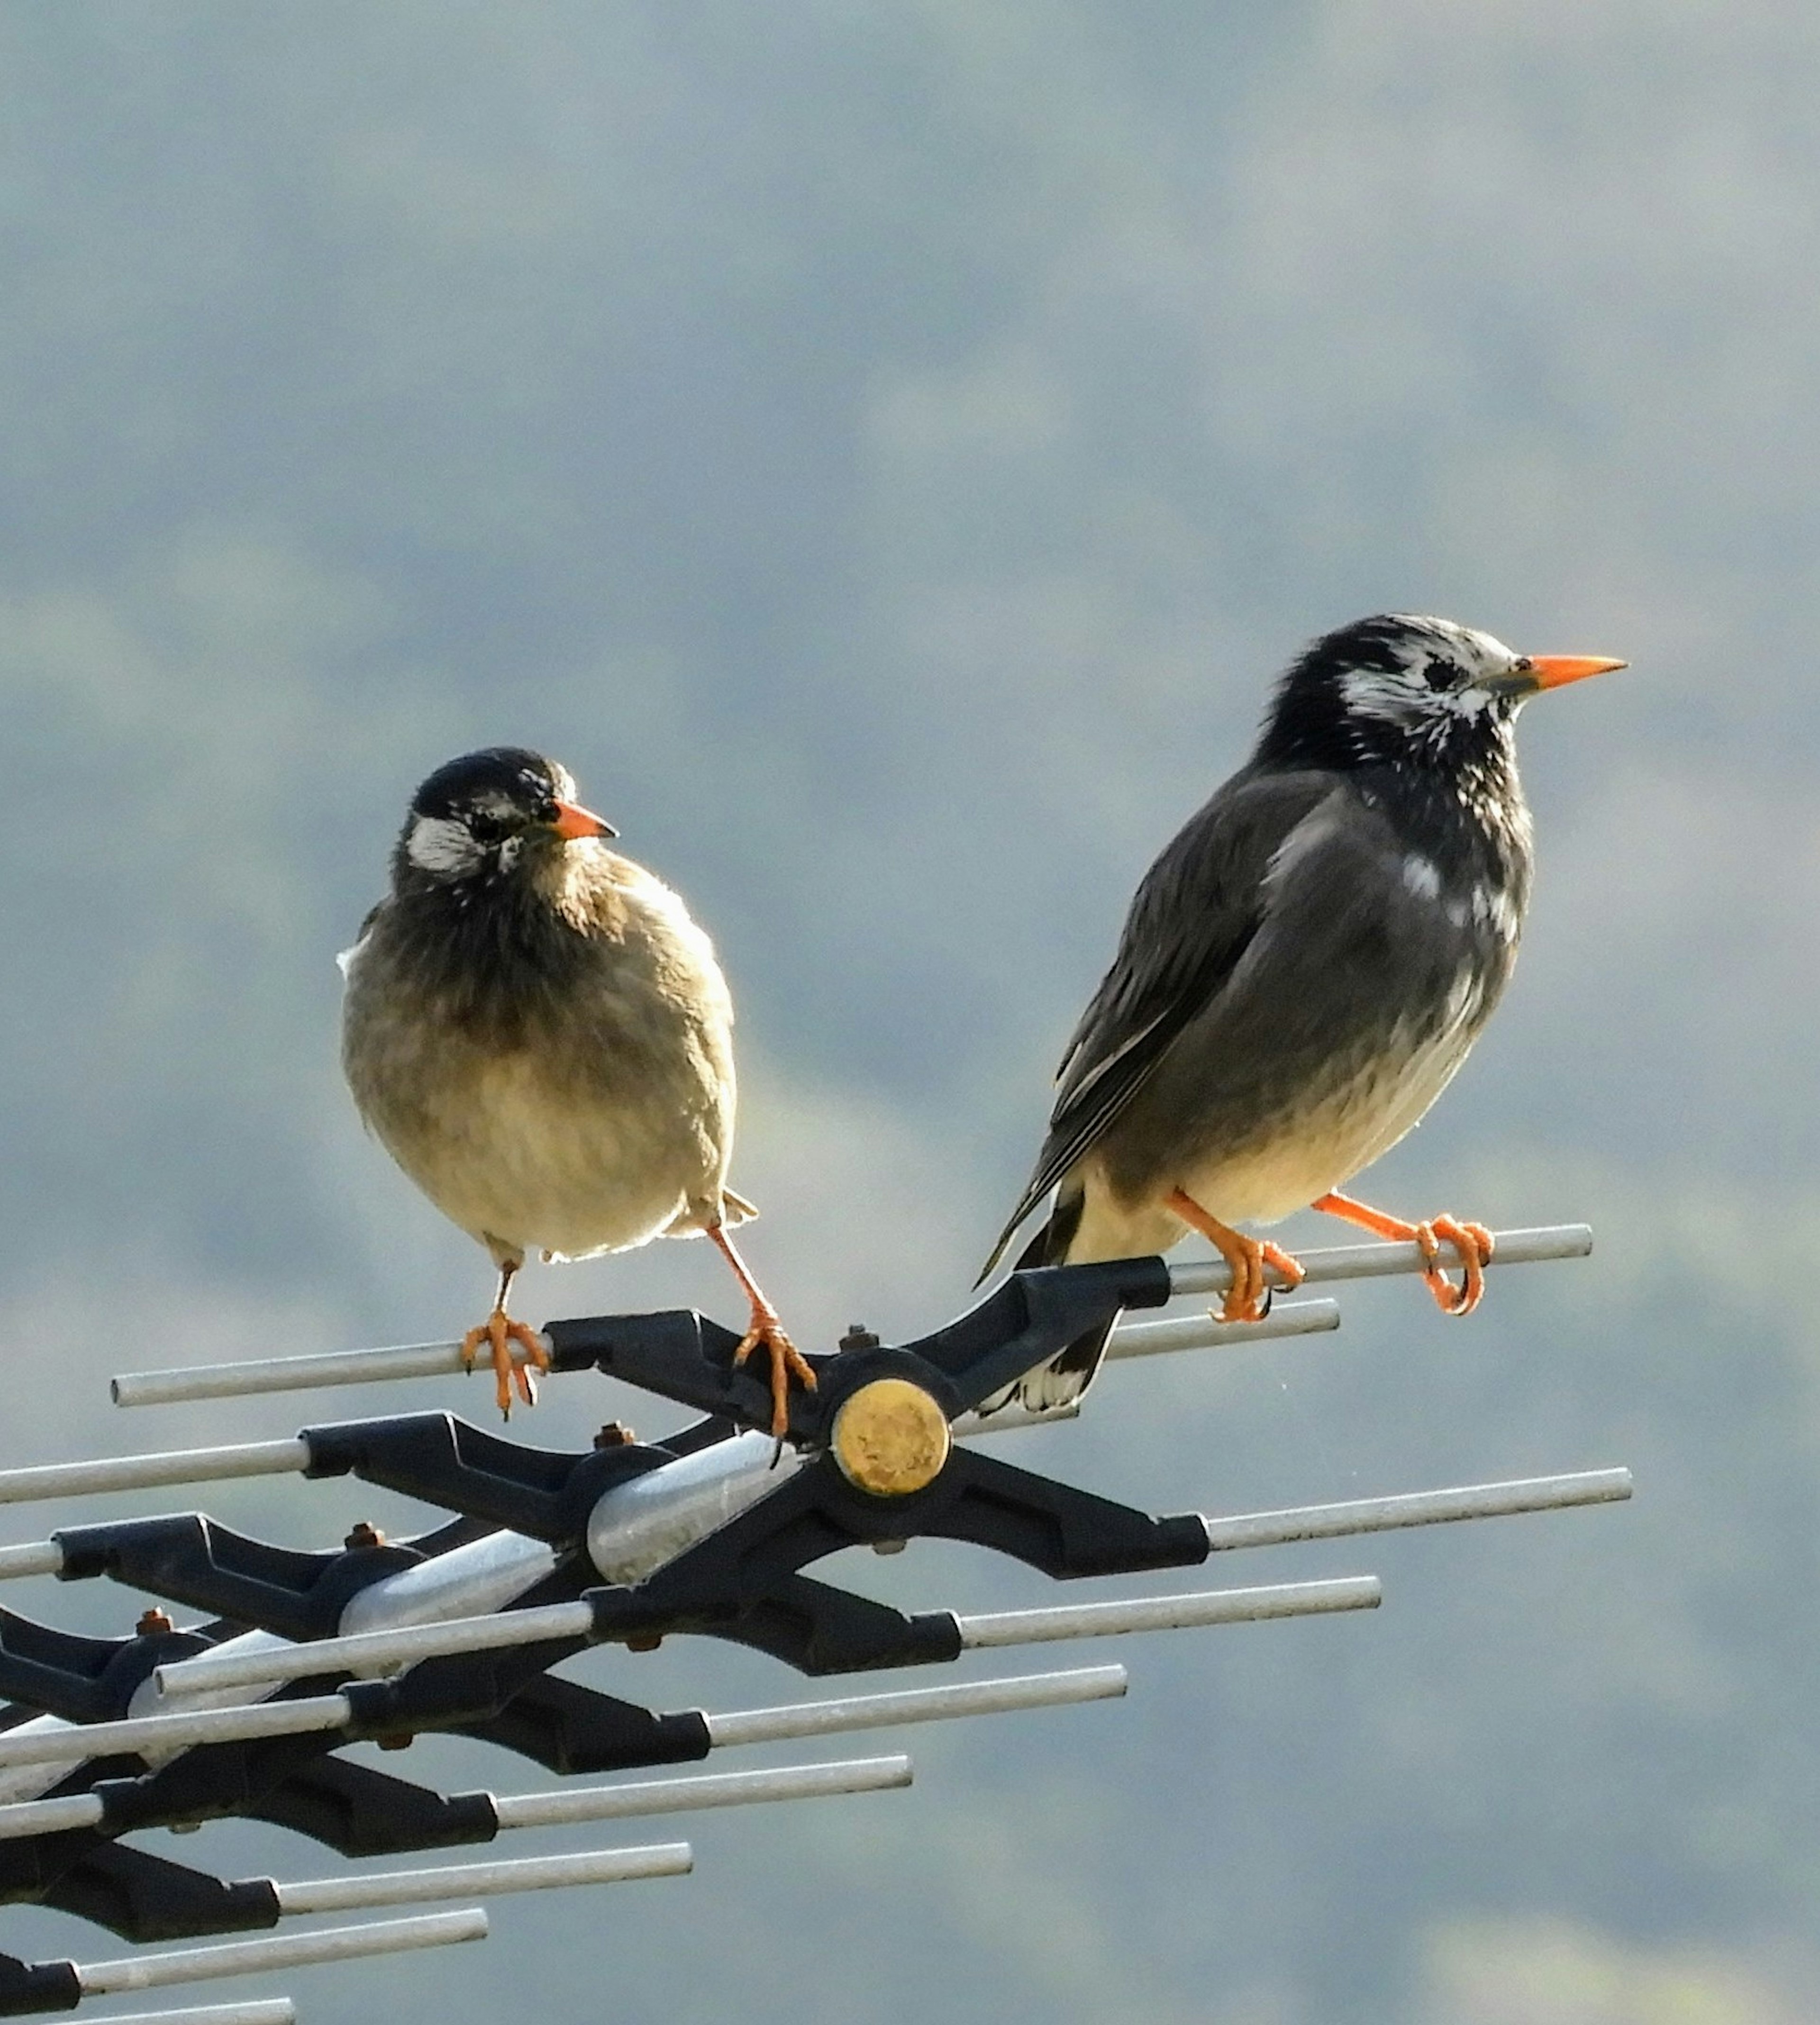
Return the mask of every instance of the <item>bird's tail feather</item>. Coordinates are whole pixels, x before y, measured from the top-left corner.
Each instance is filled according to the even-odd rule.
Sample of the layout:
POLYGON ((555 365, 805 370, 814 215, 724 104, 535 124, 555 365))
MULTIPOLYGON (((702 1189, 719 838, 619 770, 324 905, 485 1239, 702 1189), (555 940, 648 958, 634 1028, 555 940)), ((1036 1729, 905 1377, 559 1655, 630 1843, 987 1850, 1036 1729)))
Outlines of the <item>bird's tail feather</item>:
MULTIPOLYGON (((1076 1337, 1053 1358, 981 1402, 976 1410, 983 1418, 1014 1402, 1028 1412, 1040 1413, 1073 1404, 1083 1396, 1096 1375, 1116 1318, 1076 1337)), ((1013 1270, 1068 1263, 1069 1250, 1079 1230, 1085 1206, 1084 1192, 1077 1191, 1058 1196, 1045 1221, 1017 1258, 1013 1270)))

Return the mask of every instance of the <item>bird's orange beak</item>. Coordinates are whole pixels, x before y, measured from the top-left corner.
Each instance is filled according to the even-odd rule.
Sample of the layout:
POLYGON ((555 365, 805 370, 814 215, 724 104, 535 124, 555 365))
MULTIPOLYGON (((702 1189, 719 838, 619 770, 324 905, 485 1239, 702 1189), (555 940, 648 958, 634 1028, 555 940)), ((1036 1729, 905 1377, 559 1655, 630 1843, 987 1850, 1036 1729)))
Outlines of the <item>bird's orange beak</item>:
POLYGON ((581 806, 559 800, 555 804, 557 813, 552 828, 558 836, 568 840, 593 837, 609 839, 618 836, 616 830, 603 819, 581 806))
POLYGON ((1606 672, 1620 670, 1628 665, 1624 660, 1603 657, 1572 656, 1539 656, 1529 657, 1535 686, 1539 690, 1550 689, 1606 672))

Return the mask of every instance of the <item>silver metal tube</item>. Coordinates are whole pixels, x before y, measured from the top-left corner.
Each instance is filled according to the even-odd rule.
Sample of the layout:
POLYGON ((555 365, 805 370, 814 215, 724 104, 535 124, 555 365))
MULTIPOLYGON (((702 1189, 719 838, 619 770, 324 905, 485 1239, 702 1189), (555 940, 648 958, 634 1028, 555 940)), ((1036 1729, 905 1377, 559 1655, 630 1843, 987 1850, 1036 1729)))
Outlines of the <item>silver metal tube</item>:
POLYGON ((295 2005, 288 1997, 241 2003, 128 2014, 111 2014, 101 2025, 296 2025, 297 2016, 295 2005))
POLYGON ((0 1733, 0 1766, 72 1763, 104 1755, 174 1751, 208 1743, 306 1733, 342 1727, 350 1720, 351 1707, 345 1696, 331 1696, 67 1726, 57 1731, 23 1734, 17 1730, 0 1733))
POLYGON ((1634 1489, 1631 1472, 1623 1468, 1590 1472, 1202 1520, 1213 1552, 1628 1500, 1634 1489))
POLYGON ((378 1673, 443 1655, 501 1649, 551 1639, 588 1636, 593 1626, 593 1612, 585 1602, 574 1602, 308 1641, 242 1654, 204 1655, 157 1667, 153 1675, 160 1694, 176 1694, 272 1683, 333 1672, 378 1673))
POLYGON ((485 1939, 487 1931, 487 1915, 478 1908, 450 1912, 75 1965, 84 1996, 135 1990, 274 1969, 355 1959, 485 1939))
POLYGON ((460 1375, 465 1369, 461 1343, 449 1342, 349 1351, 120 1374, 110 1381, 113 1402, 124 1408, 418 1377, 460 1375))
POLYGON ((219 1479, 295 1472, 308 1466, 308 1446, 300 1437, 104 1460, 40 1465, 0 1472, 0 1503, 21 1502, 219 1479))
POLYGON ((785 1481, 803 1462, 800 1452, 787 1445, 780 1454, 776 1442, 766 1434, 751 1430, 638 1476, 604 1493, 592 1509, 586 1529, 587 1551, 596 1568, 608 1582, 631 1585, 644 1578, 785 1481))
POLYGON ((495 1808, 501 1831, 748 1804, 828 1797, 906 1788, 912 1783, 912 1763, 907 1756, 892 1755, 869 1759, 546 1792, 496 1798, 495 1808))
POLYGON ((1383 1597, 1378 1578, 1370 1576, 962 1616, 958 1619, 964 1647, 971 1649, 1263 1620, 1378 1608, 1383 1597))
POLYGON ((19 1839, 23 1836, 98 1826, 105 1817, 102 1800, 91 1794, 80 1794, 0 1806, 0 1839, 19 1839))
POLYGON ((1329 1299, 1278 1303, 1262 1321, 1248 1323, 1223 1323, 1211 1314, 1122 1324, 1111 1336, 1105 1354, 1108 1362, 1193 1350, 1236 1347, 1263 1340, 1336 1331, 1341 1325, 1339 1303, 1329 1299))
POLYGON ((281 1915, 289 1917, 509 1893, 606 1884, 688 1874, 693 1866, 691 1850, 686 1843, 466 1864, 368 1875, 358 1873, 276 1885, 281 1915))
MULTIPOLYGON (((1304 1271, 1303 1285, 1421 1271, 1425 1263, 1415 1243, 1376 1241, 1296 1254, 1304 1271)), ((1593 1233, 1587 1225, 1570 1225, 1494 1232, 1493 1266, 1589 1256, 1593 1247, 1593 1233)), ((1170 1268, 1172 1295, 1178 1296, 1223 1292, 1231 1284, 1231 1269, 1223 1258, 1186 1262, 1170 1268)), ((1450 1246, 1442 1246, 1443 1264, 1453 1256, 1450 1246)), ((1272 1284, 1281 1284, 1270 1268, 1266 1273, 1272 1284)))
POLYGON ((63 1554, 61 1546, 54 1539, 0 1548, 0 1581, 22 1578, 43 1574, 57 1574, 63 1566, 63 1554))
POLYGON ((713 1748, 718 1748, 904 1723, 1002 1712, 1121 1696, 1127 1692, 1127 1675, 1123 1667, 1111 1666, 899 1692, 832 1699, 824 1701, 709 1715, 707 1720, 713 1748))

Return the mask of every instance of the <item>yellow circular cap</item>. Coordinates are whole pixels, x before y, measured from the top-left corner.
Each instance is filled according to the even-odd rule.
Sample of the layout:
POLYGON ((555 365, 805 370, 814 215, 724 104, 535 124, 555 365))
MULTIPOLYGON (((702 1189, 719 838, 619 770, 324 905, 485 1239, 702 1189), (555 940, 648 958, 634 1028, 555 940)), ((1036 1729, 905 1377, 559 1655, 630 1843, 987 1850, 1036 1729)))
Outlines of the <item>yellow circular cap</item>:
POLYGON ((935 1398, 922 1387, 901 1377, 885 1377, 862 1386, 844 1402, 836 1414, 832 1431, 832 1451, 844 1474, 856 1487, 877 1496, 901 1496, 920 1490, 934 1480, 945 1465, 952 1445, 948 1421, 935 1398))

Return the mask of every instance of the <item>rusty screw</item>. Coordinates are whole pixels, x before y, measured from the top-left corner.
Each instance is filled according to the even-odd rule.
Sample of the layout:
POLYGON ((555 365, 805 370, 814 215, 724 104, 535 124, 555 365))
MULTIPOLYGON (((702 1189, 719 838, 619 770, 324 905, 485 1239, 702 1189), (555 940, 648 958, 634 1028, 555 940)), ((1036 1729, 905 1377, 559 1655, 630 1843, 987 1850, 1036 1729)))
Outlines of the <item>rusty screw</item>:
POLYGON ((662 1635, 656 1633, 645 1632, 630 1634, 625 1641, 627 1649, 632 1652, 646 1652, 658 1650, 662 1645, 662 1635))
POLYGON ((386 1539, 384 1533, 368 1522, 362 1520, 354 1525, 344 1538, 344 1547, 348 1549, 372 1549, 383 1545, 386 1539))
POLYGON ((173 1620, 161 1609, 153 1606, 145 1610, 138 1619, 136 1627, 137 1635, 144 1637, 170 1634, 174 1629, 173 1620))
POLYGON ((623 1423, 616 1420, 604 1424, 594 1438, 593 1446, 597 1451, 635 1444, 637 1439, 634 1431, 623 1423))
POLYGON ((878 1347, 881 1340, 877 1335, 867 1329, 863 1323, 856 1321, 850 1324, 847 1332, 839 1340, 838 1347, 842 1351, 878 1347))

